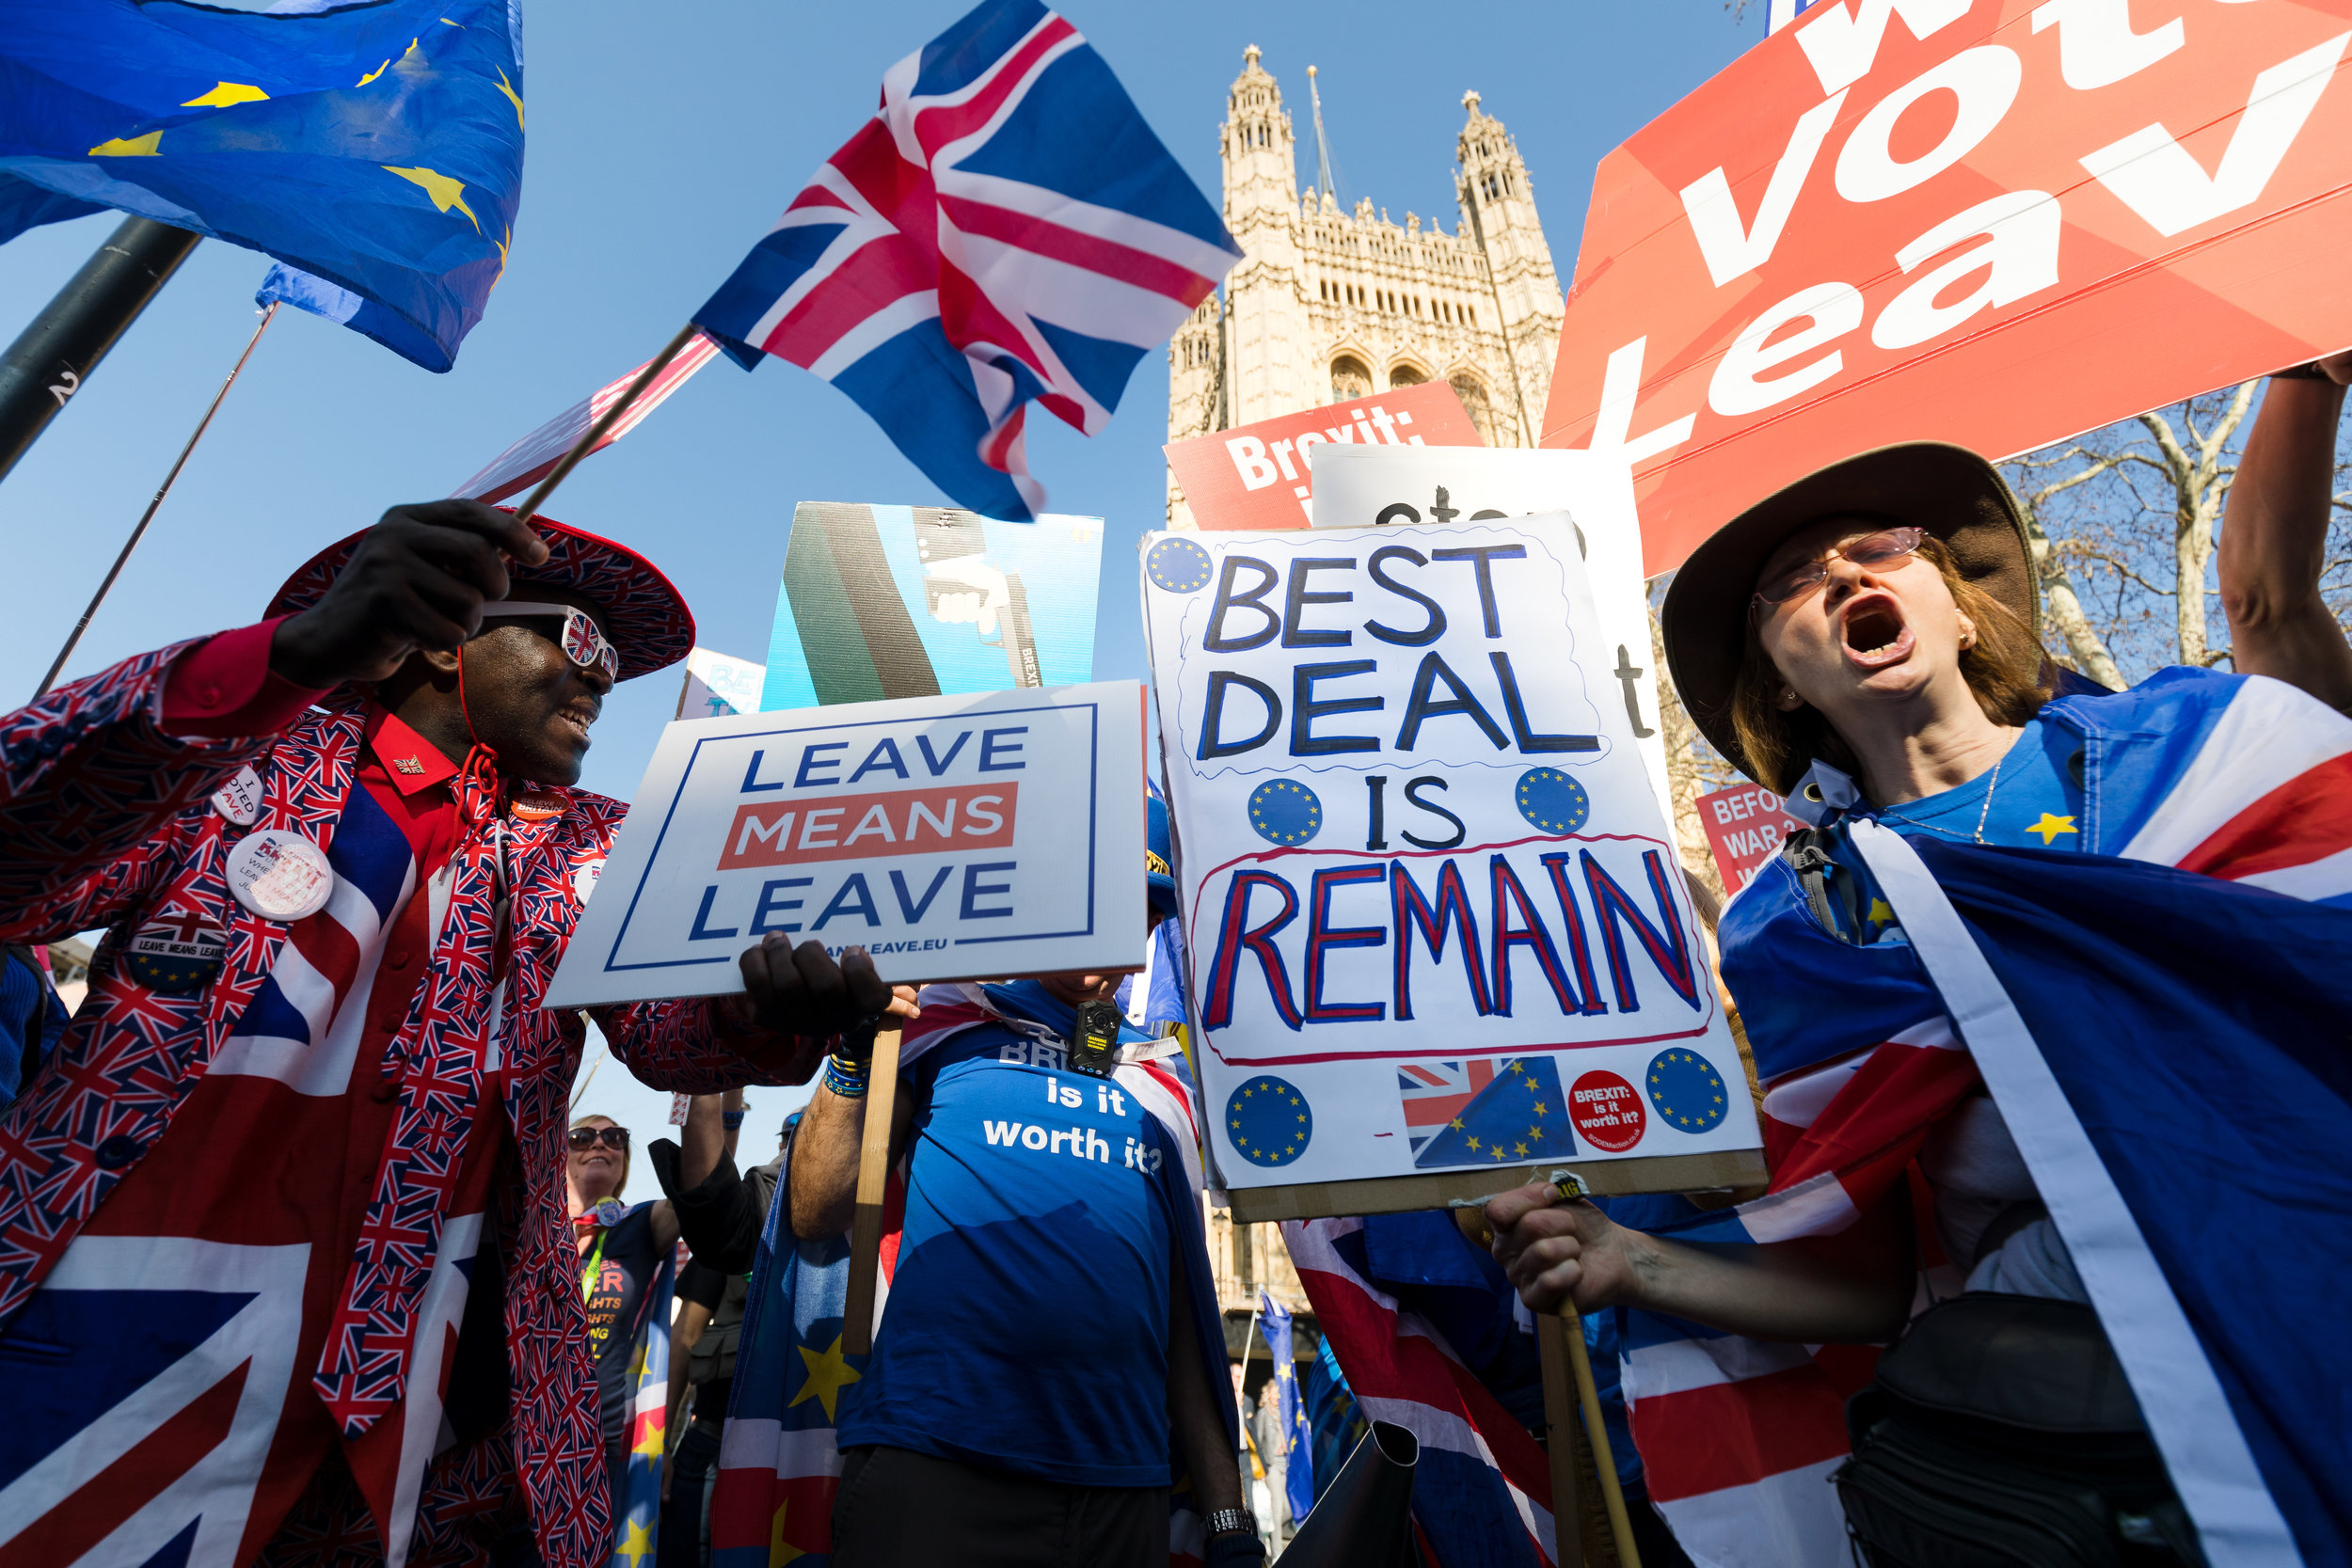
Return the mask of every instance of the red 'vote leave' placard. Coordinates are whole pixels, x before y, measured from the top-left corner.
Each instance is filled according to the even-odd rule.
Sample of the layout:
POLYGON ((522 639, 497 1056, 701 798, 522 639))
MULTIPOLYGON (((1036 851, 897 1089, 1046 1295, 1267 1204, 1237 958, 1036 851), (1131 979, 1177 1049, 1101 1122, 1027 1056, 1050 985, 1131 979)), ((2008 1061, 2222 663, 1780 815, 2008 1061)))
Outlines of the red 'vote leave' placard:
POLYGON ((1741 507, 1824 463, 1890 442, 1934 437, 2006 457, 2167 403, 2352 345, 2352 83, 2341 71, 2352 36, 2352 0, 1844 0, 1809 9, 1610 154, 1600 166, 1568 302, 1543 444, 1616 450, 1633 462, 1648 573, 1666 571, 1741 507))

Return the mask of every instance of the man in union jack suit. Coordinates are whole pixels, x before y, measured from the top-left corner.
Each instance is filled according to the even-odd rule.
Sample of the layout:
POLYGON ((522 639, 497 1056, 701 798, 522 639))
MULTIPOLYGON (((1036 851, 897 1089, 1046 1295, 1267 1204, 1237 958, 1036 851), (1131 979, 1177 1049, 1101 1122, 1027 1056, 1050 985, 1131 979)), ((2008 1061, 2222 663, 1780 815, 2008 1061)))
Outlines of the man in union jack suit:
MULTIPOLYGON (((637 554, 577 530, 455 500, 399 508, 296 571, 258 625, 135 657, 0 721, 0 942, 41 941, 105 926, 87 1001, 50 1059, 26 1064, 22 1096, 0 1116, 0 1351, 12 1417, 0 1436, 0 1563, 203 1566, 531 1562, 590 1568, 611 1545, 606 1465, 564 1199, 563 1134, 585 1025, 539 1003, 626 808, 571 787, 611 685, 681 659, 694 629, 676 590, 637 554)), ((869 966, 818 963, 812 990, 782 940, 742 955, 765 1010, 699 1000, 614 1007, 597 1019, 616 1053, 648 1084, 695 1092, 810 1077, 820 1036, 888 1003, 869 966)))

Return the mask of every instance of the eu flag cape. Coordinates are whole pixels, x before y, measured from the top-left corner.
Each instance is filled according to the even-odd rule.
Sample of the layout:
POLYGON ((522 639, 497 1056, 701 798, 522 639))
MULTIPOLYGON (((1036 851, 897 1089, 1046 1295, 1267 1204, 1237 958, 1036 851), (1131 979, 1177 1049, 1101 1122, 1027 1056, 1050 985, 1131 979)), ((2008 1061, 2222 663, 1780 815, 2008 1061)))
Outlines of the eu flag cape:
POLYGON ((172 0, 0 0, 0 243, 31 227, 114 208, 262 251, 280 261, 262 293, 343 322, 429 370, 447 372, 501 274, 519 199, 524 135, 519 7, 511 0, 226 0, 215 7, 172 0))
MULTIPOLYGON (((1772 862, 1724 911, 1724 974, 1741 1005, 1761 1077, 1772 1187, 1762 1197, 1707 1213, 1666 1196, 1607 1200, 1618 1222, 1704 1243, 1770 1243, 1838 1232, 1897 1188, 1931 1129, 1976 1093, 1989 1090, 2112 1342, 2213 1568, 2352 1568, 2352 1430, 2340 1378, 2312 1375, 2343 1360, 2331 1309, 2352 1270, 2352 1186, 2341 1156, 2352 1135, 2352 1067, 2342 1045, 2352 1003, 2352 722, 2278 681, 2169 670, 2129 692, 2058 698, 2042 717, 2080 742, 2085 849, 2077 854, 1914 841, 1877 825, 1845 776, 1818 767, 1812 777, 1894 910, 1899 938, 1850 946, 1813 916, 1787 858, 1772 862)), ((1867 1348, 1768 1344, 1636 1310, 1626 1314, 1625 1385, 1652 1496, 1694 1558, 1726 1568, 1793 1568, 1843 1555, 1847 1534, 1827 1479, 1847 1454, 1843 1398, 1871 1375, 1867 1348)))

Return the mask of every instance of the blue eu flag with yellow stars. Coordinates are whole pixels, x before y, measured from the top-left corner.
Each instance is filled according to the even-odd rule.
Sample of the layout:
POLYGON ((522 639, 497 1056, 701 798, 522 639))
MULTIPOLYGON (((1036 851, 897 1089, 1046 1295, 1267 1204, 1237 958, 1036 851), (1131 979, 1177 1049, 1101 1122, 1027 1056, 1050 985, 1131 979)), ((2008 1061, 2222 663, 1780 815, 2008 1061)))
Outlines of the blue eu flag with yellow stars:
POLYGON ((34 226, 115 209, 262 251, 278 260, 261 293, 346 324, 431 371, 447 372, 502 272, 519 199, 524 136, 518 6, 514 0, 239 0, 57 3, 54 0, 0 0, 0 243, 34 226))
POLYGON ((1426 1135, 1414 1137, 1414 1167, 1425 1169, 1574 1156, 1577 1147, 1555 1061, 1548 1057, 1520 1057, 1493 1062, 1416 1064, 1399 1076, 1409 1128, 1418 1134, 1428 1122, 1426 1135))

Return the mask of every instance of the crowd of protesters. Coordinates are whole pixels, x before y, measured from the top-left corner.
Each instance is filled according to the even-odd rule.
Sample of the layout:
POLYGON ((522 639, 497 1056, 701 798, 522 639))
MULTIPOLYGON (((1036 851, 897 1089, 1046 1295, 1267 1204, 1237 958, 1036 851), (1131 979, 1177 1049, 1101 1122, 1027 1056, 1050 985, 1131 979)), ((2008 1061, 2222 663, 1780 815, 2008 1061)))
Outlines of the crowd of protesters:
MULTIPOLYGON (((815 1242, 849 1227, 876 1028, 905 1030, 889 1143, 904 1180, 891 1332, 829 1411, 845 1458, 832 1532, 838 1562, 1154 1562, 1168 1549, 1172 1481, 1213 1566, 1258 1560, 1203 1242, 1188 1078, 1174 1046, 1093 1014, 1117 977, 1044 974, 912 994, 866 958, 771 936, 741 952, 744 996, 604 1008, 596 1023, 640 1081, 691 1096, 679 1141, 648 1147, 662 1198, 628 1204, 632 1131, 569 1109, 584 1024, 538 1004, 626 808, 573 786, 606 693, 685 657, 693 619, 650 562, 580 529, 450 500, 400 508, 295 570, 253 624, 130 658, 0 720, 0 942, 38 944, 105 927, 86 999, 70 1020, 26 949, 9 946, 0 988, 0 1356, 16 1370, 16 1422, 75 1432, 134 1467, 0 1473, 0 1495, 37 1560, 160 1557, 140 1512, 167 1484, 202 1487, 206 1561, 603 1563, 632 1447, 629 1349, 649 1323, 673 1347, 660 1562, 708 1561, 708 1504, 762 1232, 815 1242), (1044 1095, 1073 1110, 1068 1179, 1043 1193, 993 1166, 981 1129, 1044 1095), (250 1350, 227 1442, 181 1481, 170 1467, 217 1375, 223 1334, 250 1350), (738 1168, 743 1085, 811 1085, 814 1097, 756 1166, 738 1168), (241 1292, 233 1322, 185 1306, 193 1287, 241 1292), (1092 1028, 1110 1066, 1081 1075, 1068 1055, 1092 1028)), ((2258 675, 2286 730, 2331 734, 2352 708, 2352 649, 2319 592, 2347 355, 2274 380, 2232 490, 2218 568, 2236 674, 2178 670, 2113 694, 2052 663, 2039 633, 2040 573, 2016 500, 1981 456, 1928 442, 1856 455, 1730 518, 1676 576, 1662 616, 1675 686, 1711 746, 1816 824, 1722 920, 1724 968, 1756 1050, 1774 1162, 1820 1158, 1854 1210, 1820 1233, 1733 1246, 1677 1239, 1673 1219, 1531 1188, 1490 1202, 1491 1259, 1439 1214, 1376 1222, 1452 1273, 1388 1280, 1532 1432, 1544 1429, 1528 1311, 1635 1309, 1759 1340, 1881 1342, 1965 1357, 2038 1335, 2057 1358, 2017 1357, 1958 1421, 2019 1422, 2080 1392, 2048 1369, 2114 1358, 2079 1273, 2002 1115, 1975 1075, 1923 1057, 1890 1143, 1824 1155, 1861 1045, 1838 1004, 1904 936, 1882 834, 2109 856, 2139 797, 2176 786, 2180 742, 2258 675), (1915 1317, 1922 1220, 1974 1307, 1915 1317), (1787 1001, 1789 945, 1809 943, 1817 988, 1787 1001)), ((2128 1504, 2139 1561, 2201 1561, 2196 1537, 2145 1441, 2096 1481, 2128 1504)), ((1619 1426, 1621 1475, 1649 1562, 1683 1560, 1643 1495, 1641 1456, 1619 1426)), ((1155 800, 1143 937, 1175 907, 1165 812, 1155 800)), ((1920 1526, 1884 1499, 1856 1529, 1883 1562, 1920 1526)), ((1954 1453, 1951 1422, 1885 1454, 1954 1453)))

